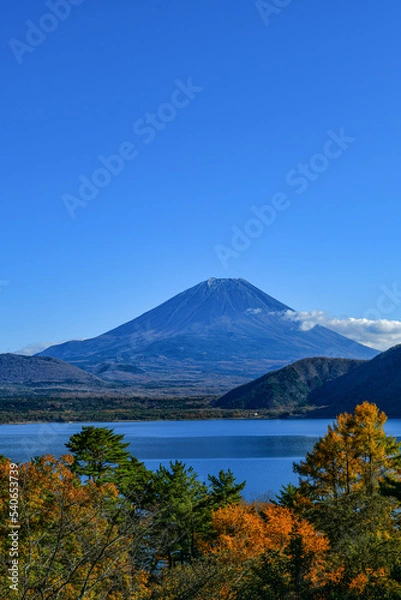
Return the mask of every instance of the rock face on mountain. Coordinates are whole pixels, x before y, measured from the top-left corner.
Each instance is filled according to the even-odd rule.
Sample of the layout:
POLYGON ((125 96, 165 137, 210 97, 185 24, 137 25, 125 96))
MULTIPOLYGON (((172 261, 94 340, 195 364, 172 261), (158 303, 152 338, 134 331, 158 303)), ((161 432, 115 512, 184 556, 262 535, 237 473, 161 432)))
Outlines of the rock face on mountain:
POLYGON ((185 394, 195 389, 210 393, 217 393, 300 359, 315 356, 369 359, 378 353, 319 325, 310 331, 302 331, 297 324, 288 319, 287 314, 291 309, 242 279, 218 279, 212 278, 181 293, 145 314, 100 336, 82 341, 73 341, 48 348, 39 355, 60 358, 106 379, 141 386, 145 389, 170 388, 174 394, 183 389, 185 394))
POLYGON ((308 403, 322 407, 321 411, 317 411, 316 416, 333 417, 345 411, 352 412, 356 405, 366 400, 374 403, 390 417, 400 417, 401 413, 401 345, 398 345, 381 354, 339 378, 325 384, 311 393, 308 399, 308 403))
POLYGON ((232 390, 217 400, 214 405, 223 408, 254 409, 265 409, 283 411, 294 411, 310 404, 309 396, 312 391, 319 388, 324 384, 352 371, 366 362, 364 361, 334 358, 318 357, 317 358, 303 359, 281 369, 269 373, 253 381, 232 390))
POLYGON ((81 369, 57 359, 49 357, 27 356, 12 354, 0 354, 0 389, 15 386, 23 386, 30 387, 56 385, 60 385, 85 386, 89 388, 105 387, 105 383, 100 379, 81 369))

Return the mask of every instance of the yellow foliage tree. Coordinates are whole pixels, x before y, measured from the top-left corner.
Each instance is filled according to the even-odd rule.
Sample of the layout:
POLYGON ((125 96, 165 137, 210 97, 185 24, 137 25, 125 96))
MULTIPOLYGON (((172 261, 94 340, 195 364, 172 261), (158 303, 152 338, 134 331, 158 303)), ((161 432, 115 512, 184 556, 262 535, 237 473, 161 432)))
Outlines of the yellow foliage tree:
POLYGON ((365 402, 356 407, 354 414, 344 413, 339 416, 334 424, 328 428, 328 433, 316 443, 312 451, 306 455, 306 460, 294 465, 294 471, 300 475, 300 493, 318 502, 343 496, 359 489, 370 496, 377 491, 381 482, 398 478, 401 471, 401 443, 397 443, 395 438, 386 434, 384 428, 387 418, 375 404, 365 402))
MULTIPOLYGON (((130 517, 119 500, 116 488, 111 484, 97 485, 89 480, 85 485, 69 468, 73 460, 72 456, 66 455, 59 460, 51 456, 45 456, 19 466, 19 518, 20 524, 19 557, 20 570, 19 577, 19 596, 28 600, 58 598, 67 600, 107 598, 111 600, 122 600, 126 598, 146 598, 147 574, 143 571, 132 568, 131 551, 135 547, 139 526, 132 526, 130 517)), ((3 493, 0 497, 1 532, 3 556, 7 556, 5 530, 7 526, 8 506, 7 499, 3 493)), ((0 465, 0 477, 2 484, 7 482, 10 462, 6 461, 0 465)), ((4 595, 9 592, 7 580, 3 576, 0 590, 4 595)), ((6 558, 0 566, 4 576, 8 566, 6 558)))

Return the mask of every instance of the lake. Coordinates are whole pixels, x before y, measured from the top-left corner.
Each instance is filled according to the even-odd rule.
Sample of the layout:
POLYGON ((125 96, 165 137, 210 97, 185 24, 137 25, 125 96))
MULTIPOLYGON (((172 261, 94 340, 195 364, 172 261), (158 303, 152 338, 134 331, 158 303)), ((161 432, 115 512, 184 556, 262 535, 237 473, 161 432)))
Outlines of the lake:
MULTIPOLYGON (((64 423, 5 425, 0 426, 0 453, 17 462, 27 461, 33 456, 52 454, 58 457, 66 451, 65 444, 73 433, 80 431, 82 426, 89 425, 112 428, 117 434, 124 434, 126 441, 130 442, 129 451, 145 463, 148 468, 155 469, 161 464, 168 466, 170 460, 178 459, 193 467, 201 479, 206 481, 208 474, 216 474, 222 469, 232 469, 238 481, 247 481, 244 496, 249 500, 268 493, 277 493, 282 485, 290 482, 297 483, 297 477, 292 471, 292 462, 301 460, 319 437, 325 434, 332 420, 306 420, 230 420, 85 423, 64 423)), ((386 432, 401 438, 401 419, 392 419, 386 423, 386 432)))

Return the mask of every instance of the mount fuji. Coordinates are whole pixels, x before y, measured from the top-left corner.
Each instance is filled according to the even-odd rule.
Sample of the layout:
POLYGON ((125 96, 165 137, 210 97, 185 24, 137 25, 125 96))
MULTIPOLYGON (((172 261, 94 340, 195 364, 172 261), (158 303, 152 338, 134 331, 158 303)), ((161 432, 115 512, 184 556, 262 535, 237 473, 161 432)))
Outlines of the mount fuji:
POLYGON ((148 391, 167 390, 184 393, 218 393, 301 359, 318 356, 364 359, 371 359, 379 353, 321 326, 317 326, 308 331, 302 331, 299 325, 288 318, 288 311, 294 310, 242 279, 221 279, 211 278, 183 292, 131 321, 92 339, 68 342, 48 348, 38 355, 59 358, 107 380, 122 383, 148 391))

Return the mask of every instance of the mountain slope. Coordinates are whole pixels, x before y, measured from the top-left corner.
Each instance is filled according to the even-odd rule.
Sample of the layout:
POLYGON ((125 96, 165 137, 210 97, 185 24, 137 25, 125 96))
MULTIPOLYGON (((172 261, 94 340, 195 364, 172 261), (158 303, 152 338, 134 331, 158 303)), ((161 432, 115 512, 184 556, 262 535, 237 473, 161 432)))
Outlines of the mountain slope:
POLYGON ((12 354, 0 354, 0 388, 4 388, 10 386, 30 386, 53 385, 74 385, 92 387, 105 386, 104 382, 100 379, 81 369, 57 359, 49 357, 27 356, 12 354))
POLYGON ((183 387, 187 391, 202 386, 203 391, 211 393, 222 391, 302 358, 321 356, 367 359, 377 355, 375 351, 350 340, 328 329, 318 326, 309 331, 301 331, 298 325, 286 317, 291 309, 242 279, 216 279, 212 278, 185 291, 139 317, 104 334, 88 340, 69 342, 46 349, 41 355, 57 357, 96 374, 105 379, 130 383, 147 388, 168 387, 177 394, 183 387))
POLYGON ((310 394, 308 402, 317 406, 325 407, 315 415, 333 417, 344 411, 352 412, 357 404, 367 400, 375 403, 390 417, 400 417, 401 413, 401 345, 398 345, 379 355, 372 360, 361 365, 356 369, 331 382, 327 383, 310 394))
POLYGON ((293 410, 309 404, 308 397, 311 391, 321 386, 325 383, 352 371, 366 362, 358 360, 318 357, 317 358, 303 359, 279 370, 271 372, 253 381, 232 390, 217 400, 215 405, 222 408, 260 409, 279 410, 293 410))

